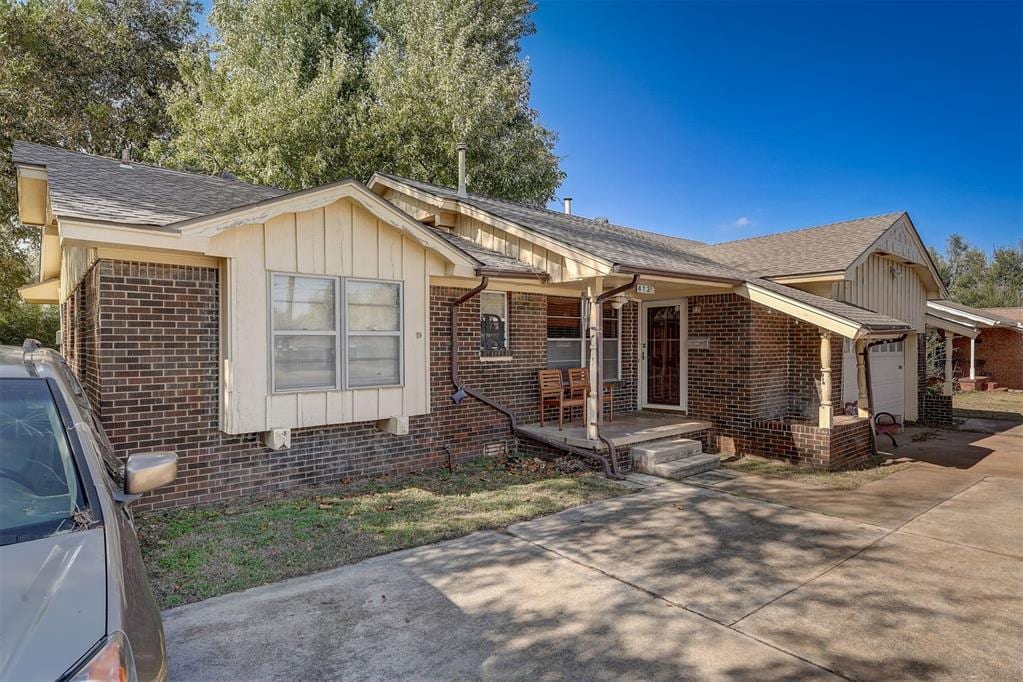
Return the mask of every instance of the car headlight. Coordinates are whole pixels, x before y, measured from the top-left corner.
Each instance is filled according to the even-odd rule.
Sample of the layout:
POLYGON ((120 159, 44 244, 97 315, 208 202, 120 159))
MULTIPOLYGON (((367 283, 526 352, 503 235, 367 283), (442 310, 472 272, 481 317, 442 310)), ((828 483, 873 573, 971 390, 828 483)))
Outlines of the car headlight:
POLYGON ((137 682, 135 667, 130 645, 124 634, 120 632, 115 632, 107 638, 103 644, 76 672, 66 679, 70 682, 137 682))

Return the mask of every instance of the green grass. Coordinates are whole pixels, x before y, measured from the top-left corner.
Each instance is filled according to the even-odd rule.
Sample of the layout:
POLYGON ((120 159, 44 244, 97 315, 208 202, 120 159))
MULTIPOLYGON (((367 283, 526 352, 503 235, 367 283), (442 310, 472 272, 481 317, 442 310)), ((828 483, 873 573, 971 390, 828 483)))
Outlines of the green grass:
POLYGON ((846 490, 856 489, 865 484, 882 479, 895 472, 910 467, 912 462, 884 463, 872 463, 868 466, 851 470, 832 472, 804 468, 781 461, 752 456, 747 456, 739 459, 722 461, 722 467, 738 472, 773 477, 802 482, 819 487, 846 490))
POLYGON ((628 489, 591 472, 568 474, 533 460, 499 460, 481 458, 449 470, 432 471, 400 478, 380 478, 357 483, 271 497, 241 499, 213 506, 138 514, 136 521, 143 553, 155 594, 162 609, 354 562, 379 554, 453 538, 484 529, 497 528, 578 505, 623 494, 628 489))
POLYGON ((955 416, 961 418, 983 418, 1016 421, 1023 421, 1023 393, 1010 393, 1006 391, 979 391, 977 392, 961 392, 954 395, 953 400, 953 407, 955 416))

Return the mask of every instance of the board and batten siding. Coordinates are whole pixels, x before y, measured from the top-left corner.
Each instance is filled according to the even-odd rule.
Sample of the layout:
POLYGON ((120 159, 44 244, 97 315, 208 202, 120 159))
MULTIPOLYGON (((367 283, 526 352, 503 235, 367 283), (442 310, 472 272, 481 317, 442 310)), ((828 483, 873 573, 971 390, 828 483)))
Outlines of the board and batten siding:
POLYGON ((225 257, 224 286, 222 400, 223 431, 234 434, 260 432, 275 428, 298 428, 367 421, 429 413, 429 311, 430 277, 445 275, 445 259, 367 211, 357 201, 343 199, 322 208, 279 215, 264 223, 237 227, 211 239, 211 250, 225 257), (394 280, 403 281, 403 319, 404 384, 398 387, 277 393, 271 392, 268 283, 271 272, 394 280))
POLYGON ((924 332, 927 292, 914 267, 873 252, 869 257, 853 270, 848 279, 834 283, 833 298, 893 317, 907 323, 920 333, 924 332))

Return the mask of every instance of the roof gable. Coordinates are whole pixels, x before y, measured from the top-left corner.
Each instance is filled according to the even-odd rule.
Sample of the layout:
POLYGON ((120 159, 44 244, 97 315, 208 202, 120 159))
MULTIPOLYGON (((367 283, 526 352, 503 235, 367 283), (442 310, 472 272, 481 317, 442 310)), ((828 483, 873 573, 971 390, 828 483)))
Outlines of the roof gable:
POLYGON ((740 269, 762 277, 775 277, 845 271, 904 216, 906 212, 895 212, 882 215, 845 221, 698 247, 700 253, 740 269))

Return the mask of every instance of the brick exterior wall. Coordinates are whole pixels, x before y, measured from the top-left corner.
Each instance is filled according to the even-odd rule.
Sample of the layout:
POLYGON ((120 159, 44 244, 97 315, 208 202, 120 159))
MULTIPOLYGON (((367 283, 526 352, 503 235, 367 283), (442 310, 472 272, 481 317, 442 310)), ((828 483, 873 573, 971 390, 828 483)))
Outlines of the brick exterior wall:
MULTIPOLYGON (((467 289, 431 288, 430 324, 431 415, 411 417, 409 436, 384 434, 372 422, 292 430, 292 448, 275 452, 263 447, 258 434, 230 435, 219 432, 219 285, 217 269, 99 260, 62 307, 63 351, 98 411, 118 455, 157 450, 174 450, 179 456, 179 479, 136 503, 137 510, 202 503, 235 496, 391 473, 399 474, 438 466, 516 447, 505 416, 470 397, 457 407, 450 399, 450 303, 467 289)), ((461 379, 514 410, 524 423, 539 420, 535 370, 546 365, 546 297, 540 294, 509 292, 511 360, 480 360, 478 297, 462 305, 457 339, 461 379)), ((622 386, 616 393, 616 410, 634 409, 636 400, 636 304, 623 309, 622 386)))
MULTIPOLYGON (((275 453, 262 445, 259 434, 230 435, 219 432, 219 273, 211 268, 99 260, 62 307, 64 353, 97 409, 118 454, 173 449, 179 456, 178 480, 138 501, 137 509, 187 505, 311 484, 322 484, 386 473, 406 473, 499 451, 543 449, 516 443, 503 415, 471 398, 456 406, 450 399, 450 302, 466 289, 435 287, 431 289, 431 414, 411 417, 409 436, 386 435, 369 422, 292 430, 292 448, 275 453)), ((819 336, 815 327, 799 323, 732 294, 690 298, 689 335, 711 337, 710 349, 689 351, 689 415, 714 422, 714 432, 698 435, 709 450, 755 452, 765 430, 752 424, 817 411, 813 380, 819 368, 819 336)), ((462 380, 513 409, 524 423, 539 420, 535 370, 546 365, 546 296, 512 291, 509 295, 511 359, 479 359, 478 298, 462 305, 457 341, 462 380)), ((639 368, 637 363, 638 305, 630 302, 622 311, 622 378, 616 389, 616 413, 636 409, 639 368)), ((836 408, 841 384, 841 344, 836 342, 833 364, 836 408)), ((846 458, 836 450, 837 434, 829 435, 830 463, 846 458)), ((816 467, 824 457, 802 457, 816 467)))
MULTIPOLYGON (((689 415, 715 423, 710 447, 725 455, 740 453, 783 458, 813 466, 833 468, 870 457, 870 441, 836 436, 816 427, 819 398, 816 387, 820 374, 820 329, 733 294, 690 297, 688 313, 688 336, 709 338, 710 346, 707 350, 689 349, 689 415)), ((832 401, 835 414, 841 413, 842 345, 840 337, 832 336, 832 401)), ((839 430, 860 431, 862 427, 843 427, 839 430)))
MULTIPOLYGON (((1006 329, 990 328, 982 329, 976 340, 975 349, 975 363, 977 374, 987 374, 1001 387, 1016 389, 1023 389, 1023 334, 1006 329)), ((960 376, 969 377, 970 341, 967 337, 956 337, 953 342, 955 349, 955 357, 960 376)))

